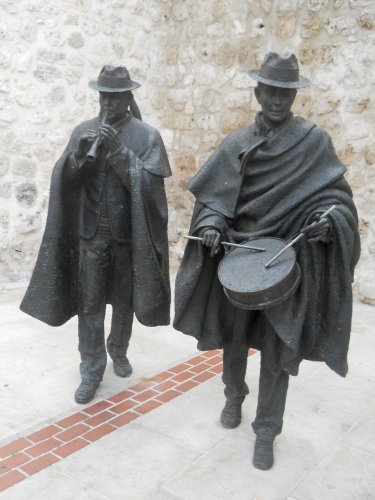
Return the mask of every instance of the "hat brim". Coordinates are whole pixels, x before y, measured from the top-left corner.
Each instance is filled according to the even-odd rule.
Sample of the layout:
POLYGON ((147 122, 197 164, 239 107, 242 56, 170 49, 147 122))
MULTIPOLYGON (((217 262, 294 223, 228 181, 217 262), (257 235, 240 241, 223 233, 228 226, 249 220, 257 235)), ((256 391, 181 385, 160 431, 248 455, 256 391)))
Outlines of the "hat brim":
POLYGON ((141 85, 140 83, 133 81, 129 82, 127 86, 116 88, 104 87, 106 86, 99 85, 97 81, 90 81, 88 85, 91 88, 98 91, 103 92, 110 92, 108 93, 115 92, 124 92, 128 91, 133 90, 140 87, 141 85))
POLYGON ((259 82, 272 86, 282 88, 289 88, 293 89, 304 88, 310 86, 311 84, 310 80, 300 75, 298 81, 291 82, 275 80, 270 79, 259 75, 259 70, 249 70, 247 73, 251 78, 259 82))

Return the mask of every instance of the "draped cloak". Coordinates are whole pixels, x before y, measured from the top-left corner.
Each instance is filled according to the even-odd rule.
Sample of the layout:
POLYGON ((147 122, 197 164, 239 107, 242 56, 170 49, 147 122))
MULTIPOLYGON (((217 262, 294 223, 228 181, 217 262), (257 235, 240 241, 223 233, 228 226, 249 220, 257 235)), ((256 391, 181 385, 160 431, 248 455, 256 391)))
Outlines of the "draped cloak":
MULTIPOLYGON (((255 124, 227 136, 188 185, 197 199, 189 233, 198 236, 209 227, 218 229, 227 241, 240 242, 252 237, 271 236, 289 240, 317 214, 321 213, 334 204, 337 208, 329 214, 330 227, 329 242, 309 242, 304 237, 294 245, 301 272, 301 282, 295 293, 281 304, 262 311, 252 323, 248 338, 250 346, 261 348, 262 331, 270 324, 277 335, 275 359, 289 374, 296 375, 302 359, 325 361, 329 367, 342 376, 347 374, 347 354, 350 336, 352 309, 352 283, 354 268, 360 253, 357 215, 350 188, 344 178, 345 168, 337 157, 330 138, 326 132, 300 117, 293 117, 270 138, 259 136, 259 128, 255 124)), ((189 239, 176 280, 174 328, 195 337, 201 350, 220 348, 231 338, 236 311, 226 298, 217 276, 217 267, 223 253, 211 259, 208 249, 198 242, 189 239)))
MULTIPOLYGON (((146 326, 167 325, 170 320, 170 294, 167 227, 167 205, 163 178, 171 175, 169 163, 162 139, 156 130, 132 116, 128 117, 115 126, 118 131, 117 139, 126 147, 107 155, 107 162, 118 176, 118 182, 125 184, 130 194, 133 289, 133 307, 137 319, 146 326)), ((54 167, 51 180, 48 212, 46 226, 40 249, 30 283, 20 307, 22 311, 52 326, 59 326, 77 314, 78 298, 78 249, 79 237, 78 232, 79 192, 80 188, 64 181, 81 133, 90 129, 98 130, 99 119, 95 118, 76 127, 64 152, 54 167)), ((111 280, 108 279, 107 303, 111 303, 111 280)))

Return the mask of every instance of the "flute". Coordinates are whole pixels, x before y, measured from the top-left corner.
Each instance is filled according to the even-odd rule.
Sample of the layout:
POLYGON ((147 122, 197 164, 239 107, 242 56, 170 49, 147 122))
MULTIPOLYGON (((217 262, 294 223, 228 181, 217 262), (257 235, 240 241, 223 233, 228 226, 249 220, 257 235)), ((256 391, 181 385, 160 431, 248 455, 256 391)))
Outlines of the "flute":
MULTIPOLYGON (((100 133, 98 131, 98 135, 93 143, 90 148, 86 156, 87 161, 91 163, 97 160, 99 152, 99 148, 102 142, 102 137, 100 133)), ((107 114, 104 114, 100 124, 104 124, 107 118, 107 114)))

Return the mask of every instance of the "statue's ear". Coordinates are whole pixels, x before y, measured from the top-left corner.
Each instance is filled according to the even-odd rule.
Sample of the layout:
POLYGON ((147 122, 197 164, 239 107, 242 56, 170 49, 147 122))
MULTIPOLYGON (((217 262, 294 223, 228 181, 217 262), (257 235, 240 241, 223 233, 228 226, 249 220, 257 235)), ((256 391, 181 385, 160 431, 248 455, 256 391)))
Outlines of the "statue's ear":
POLYGON ((259 94, 259 89, 257 85, 254 89, 254 93, 257 101, 260 105, 259 94))
POLYGON ((142 121, 142 118, 140 110, 134 98, 133 94, 132 93, 132 98, 129 106, 132 113, 134 117, 142 121))

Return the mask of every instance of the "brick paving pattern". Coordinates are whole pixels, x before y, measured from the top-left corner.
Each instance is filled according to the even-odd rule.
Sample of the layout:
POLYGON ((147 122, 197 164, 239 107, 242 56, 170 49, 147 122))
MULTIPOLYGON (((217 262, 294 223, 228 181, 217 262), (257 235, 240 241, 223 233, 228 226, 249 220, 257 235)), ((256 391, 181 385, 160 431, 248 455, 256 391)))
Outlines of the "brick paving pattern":
MULTIPOLYGON (((216 350, 203 353, 151 378, 141 382, 104 400, 98 402, 43 428, 36 432, 0 447, 0 492, 28 477, 78 451, 93 442, 177 397, 222 372, 222 358, 221 351, 216 350)), ((253 355, 256 351, 250 350, 249 355, 253 355)))

